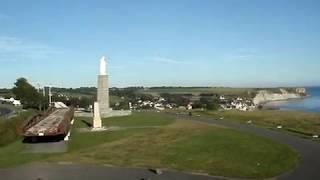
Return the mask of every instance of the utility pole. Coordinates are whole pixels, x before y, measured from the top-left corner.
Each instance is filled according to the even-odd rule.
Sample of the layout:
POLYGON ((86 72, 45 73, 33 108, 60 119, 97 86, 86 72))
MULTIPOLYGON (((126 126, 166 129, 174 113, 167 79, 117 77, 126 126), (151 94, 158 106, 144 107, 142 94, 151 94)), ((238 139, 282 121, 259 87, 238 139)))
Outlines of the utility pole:
POLYGON ((37 83, 38 89, 37 88, 38 92, 39 93, 40 93, 41 87, 40 88, 40 83, 37 83))
MULTIPOLYGON (((42 107, 44 110, 44 107, 41 106, 43 105, 42 102, 43 104, 42 99, 40 96, 39 103, 39 110, 42 111, 42 107)), ((40 83, 37 83, 37 88, 38 86, 37 91, 40 95, 41 91, 40 93, 41 89, 40 83)))
POLYGON ((49 107, 51 107, 52 99, 51 86, 50 84, 49 86, 49 90, 48 94, 49 98, 49 107))

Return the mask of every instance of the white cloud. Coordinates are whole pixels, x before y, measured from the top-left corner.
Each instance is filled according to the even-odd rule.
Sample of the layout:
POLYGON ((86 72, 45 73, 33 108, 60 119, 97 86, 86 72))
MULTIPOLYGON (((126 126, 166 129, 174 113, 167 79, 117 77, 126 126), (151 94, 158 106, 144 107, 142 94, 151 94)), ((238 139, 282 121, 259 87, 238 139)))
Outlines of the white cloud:
POLYGON ((34 59, 41 59, 49 57, 53 55, 59 54, 63 52, 59 50, 44 44, 37 43, 24 41, 20 39, 14 37, 0 36, 0 60, 13 60, 34 59))
POLYGON ((252 54, 232 54, 234 55, 229 55, 228 56, 227 55, 228 59, 233 59, 244 60, 248 60, 256 57, 260 57, 259 56, 252 54))
POLYGON ((233 52, 224 56, 224 59, 229 60, 252 60, 263 57, 259 55, 258 56, 257 50, 248 48, 239 48, 237 49, 233 52))
POLYGON ((162 57, 154 57, 153 59, 152 57, 153 61, 162 63, 171 64, 178 64, 182 65, 191 64, 191 62, 187 61, 182 61, 168 58, 162 57))

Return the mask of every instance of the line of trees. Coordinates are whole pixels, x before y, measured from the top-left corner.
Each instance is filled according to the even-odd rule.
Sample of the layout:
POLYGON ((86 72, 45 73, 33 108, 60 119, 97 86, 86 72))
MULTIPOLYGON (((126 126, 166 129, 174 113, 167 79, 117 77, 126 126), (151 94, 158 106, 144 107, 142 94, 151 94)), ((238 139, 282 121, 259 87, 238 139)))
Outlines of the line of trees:
POLYGON ((48 106, 48 98, 44 97, 41 93, 38 92, 36 88, 31 85, 25 78, 20 78, 15 82, 14 86, 15 85, 13 89, 12 88, 12 93, 14 94, 16 98, 20 100, 23 105, 24 108, 31 108, 35 109, 42 110, 46 109, 48 106))

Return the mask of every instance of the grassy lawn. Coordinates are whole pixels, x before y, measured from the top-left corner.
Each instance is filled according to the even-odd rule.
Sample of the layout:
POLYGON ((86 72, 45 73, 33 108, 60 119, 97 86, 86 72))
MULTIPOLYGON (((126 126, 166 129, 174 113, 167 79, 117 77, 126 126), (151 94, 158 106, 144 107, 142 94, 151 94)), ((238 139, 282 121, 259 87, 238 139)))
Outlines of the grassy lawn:
POLYGON ((0 168, 4 168, 8 167, 15 166, 31 162, 33 161, 37 161, 45 159, 51 155, 47 154, 27 154, 23 153, 23 151, 25 148, 24 144, 21 143, 22 139, 18 139, 12 143, 3 147, 0 147, 0 168))
POLYGON ((28 118, 33 112, 34 111, 24 111, 26 112, 21 112, 16 116, 9 119, 1 119, 0 117, 0 148, 17 140, 18 138, 19 140, 19 136, 16 130, 21 124, 24 120, 28 118))
POLYGON ((262 178, 275 176, 293 168, 296 164, 298 159, 298 155, 286 146, 279 144, 267 139, 236 131, 189 121, 175 121, 173 118, 160 113, 150 113, 134 113, 132 116, 108 118, 102 120, 105 126, 110 126, 133 127, 138 126, 161 126, 158 128, 143 128, 139 129, 131 128, 119 131, 109 132, 78 132, 77 128, 86 126, 85 121, 90 123, 90 119, 86 118, 77 118, 72 132, 71 141, 69 141, 69 152, 61 154, 43 155, 20 154, 24 146, 17 141, 0 149, 0 166, 14 165, 29 162, 34 160, 44 162, 71 162, 76 163, 110 165, 129 167, 158 168, 170 169, 189 172, 207 173, 213 175, 237 177, 250 178, 262 178))
MULTIPOLYGON (((142 126, 162 126, 167 125, 173 122, 174 120, 173 118, 169 117, 165 117, 161 114, 153 112, 145 112, 143 113, 134 113, 133 115, 129 116, 117 117, 107 118, 103 120, 103 125, 106 126, 118 126, 123 127, 142 126)), ((77 118, 77 123, 76 121, 75 127, 86 127, 86 124, 82 122, 85 121, 92 124, 92 118, 80 117, 81 118, 77 118)))
POLYGON ((312 113, 297 112, 277 111, 271 111, 265 110, 267 111, 254 111, 250 112, 234 111, 213 111, 195 112, 203 115, 207 115, 218 119, 222 117, 226 120, 234 121, 244 123, 250 120, 255 124, 259 126, 270 128, 275 128, 279 125, 283 126, 283 129, 301 136, 307 136, 309 137, 315 134, 320 134, 320 114, 312 113))

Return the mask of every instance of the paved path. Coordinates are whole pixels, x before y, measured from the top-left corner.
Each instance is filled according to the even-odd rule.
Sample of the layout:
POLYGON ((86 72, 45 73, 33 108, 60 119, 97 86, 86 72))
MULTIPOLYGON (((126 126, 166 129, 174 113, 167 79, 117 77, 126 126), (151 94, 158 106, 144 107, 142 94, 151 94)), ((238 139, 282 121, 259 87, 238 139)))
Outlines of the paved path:
POLYGON ((146 179, 155 180, 217 180, 220 178, 217 178, 199 175, 188 174, 176 172, 168 171, 162 172, 164 174, 158 175, 146 169, 130 168, 107 167, 101 166, 68 165, 46 164, 41 164, 37 165, 33 164, 35 165, 30 165, 7 169, 0 169, 0 179, 7 180, 148 180, 146 179))
POLYGON ((62 140, 58 142, 49 142, 37 143, 33 143, 25 144, 26 147, 25 148, 24 153, 63 153, 67 151, 67 143, 64 141, 62 140))
POLYGON ((290 172, 278 177, 278 179, 285 180, 320 180, 320 143, 314 142, 310 140, 301 138, 291 135, 263 128, 261 128, 251 125, 236 123, 204 117, 191 117, 183 115, 177 115, 178 119, 186 119, 194 121, 202 122, 231 128, 246 132, 253 133, 257 135, 265 137, 270 138, 276 141, 289 146, 300 154, 300 160, 297 168, 290 172))

